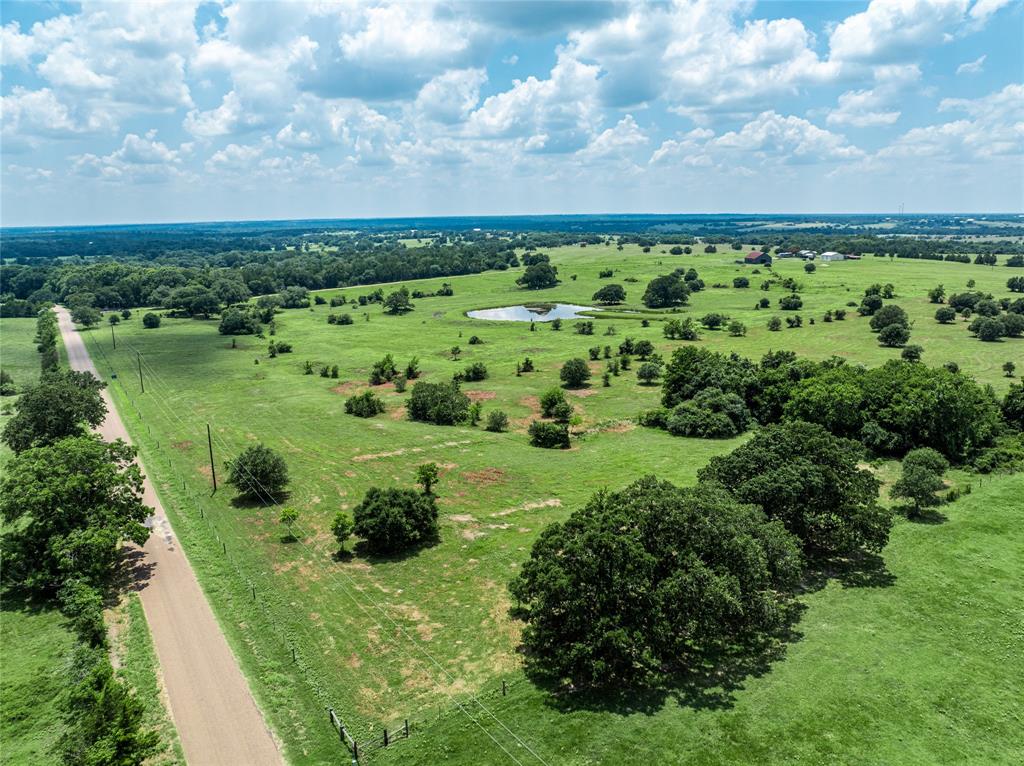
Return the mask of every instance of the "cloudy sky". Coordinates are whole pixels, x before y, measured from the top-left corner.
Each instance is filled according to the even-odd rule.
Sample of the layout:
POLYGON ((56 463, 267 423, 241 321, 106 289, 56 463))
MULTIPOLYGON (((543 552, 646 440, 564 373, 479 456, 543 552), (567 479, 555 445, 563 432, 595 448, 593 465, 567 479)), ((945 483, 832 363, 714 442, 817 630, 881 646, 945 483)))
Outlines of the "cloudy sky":
POLYGON ((1019 0, 874 0, 870 2, 689 0, 674 2, 242 2, 2 2, 2 225, 418 215, 612 212, 891 212, 903 203, 908 211, 1024 211, 1024 3, 1019 0))

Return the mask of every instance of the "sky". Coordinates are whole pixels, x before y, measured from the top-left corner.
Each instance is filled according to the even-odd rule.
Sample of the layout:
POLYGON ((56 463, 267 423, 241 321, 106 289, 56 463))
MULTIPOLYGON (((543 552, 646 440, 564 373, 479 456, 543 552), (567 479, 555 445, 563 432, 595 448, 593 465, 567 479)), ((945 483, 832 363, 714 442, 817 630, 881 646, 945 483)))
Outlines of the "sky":
POLYGON ((766 2, 719 0, 648 2, 425 0, 421 2, 174 2, 0 2, 0 96, 0 222, 3 226, 300 218, 601 213, 822 212, 1024 212, 1024 0, 906 0, 766 2))

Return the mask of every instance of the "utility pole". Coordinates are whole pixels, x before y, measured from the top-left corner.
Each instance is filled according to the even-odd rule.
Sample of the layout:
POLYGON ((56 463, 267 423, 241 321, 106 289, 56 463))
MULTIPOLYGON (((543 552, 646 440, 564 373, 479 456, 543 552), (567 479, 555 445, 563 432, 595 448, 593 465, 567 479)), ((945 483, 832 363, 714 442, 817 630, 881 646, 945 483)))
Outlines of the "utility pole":
POLYGON ((115 324, 110 325, 112 337, 113 350, 116 350, 116 339, 114 330, 115 324))
POLYGON ((140 381, 141 393, 145 393, 144 383, 142 371, 141 356, 141 352, 137 352, 138 368, 139 375, 140 381))
POLYGON ((215 467, 212 444, 212 437, 210 425, 207 422, 208 441, 209 455, 214 494, 217 490, 217 481, 215 467))

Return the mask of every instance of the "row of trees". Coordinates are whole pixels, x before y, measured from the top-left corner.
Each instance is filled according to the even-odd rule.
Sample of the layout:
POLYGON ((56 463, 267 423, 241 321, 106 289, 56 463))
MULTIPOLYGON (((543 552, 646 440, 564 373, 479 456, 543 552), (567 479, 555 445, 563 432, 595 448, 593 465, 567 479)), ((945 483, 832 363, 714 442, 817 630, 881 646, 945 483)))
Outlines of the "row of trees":
MULTIPOLYGON (((144 708, 127 685, 114 672, 109 660, 103 608, 116 589, 125 543, 143 544, 150 533, 143 523, 151 510, 142 503, 142 475, 135 461, 136 449, 120 440, 108 443, 87 431, 104 420, 106 409, 100 394, 103 384, 89 373, 64 370, 54 364, 45 368, 38 383, 25 387, 0 438, 14 452, 0 481, 0 516, 6 525, 0 545, 4 562, 3 583, 41 602, 55 601, 68 618, 81 642, 71 658, 63 707, 67 723, 58 747, 65 764, 76 765, 141 763, 159 749, 158 735, 143 728, 144 708)), ((51 311, 40 317, 38 341, 44 360, 51 358, 51 311)))

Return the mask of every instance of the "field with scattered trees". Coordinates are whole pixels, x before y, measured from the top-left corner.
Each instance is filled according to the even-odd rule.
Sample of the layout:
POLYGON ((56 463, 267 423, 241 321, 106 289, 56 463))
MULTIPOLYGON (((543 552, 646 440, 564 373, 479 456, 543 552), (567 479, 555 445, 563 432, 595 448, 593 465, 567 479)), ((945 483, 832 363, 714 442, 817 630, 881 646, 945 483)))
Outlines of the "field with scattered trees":
MULTIPOLYGON (((333 707, 369 763, 609 763, 641 756, 655 763, 848 762, 1021 762, 1024 671, 1021 661, 1024 458, 1024 299, 1004 253, 993 264, 879 255, 828 263, 777 258, 771 267, 738 264, 750 247, 612 241, 486 249, 486 260, 427 279, 312 290, 287 284, 272 298, 226 287, 209 301, 198 291, 160 305, 102 311, 91 285, 62 274, 61 300, 78 294, 88 349, 129 427, 208 597, 290 762, 327 765, 347 757, 324 709, 333 707), (519 305, 593 307, 574 318, 535 323, 471 319, 467 311, 519 305)), ((4 318, 3 365, 19 387, 39 360, 22 361, 36 321, 4 318)))

